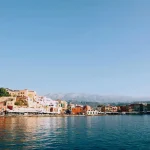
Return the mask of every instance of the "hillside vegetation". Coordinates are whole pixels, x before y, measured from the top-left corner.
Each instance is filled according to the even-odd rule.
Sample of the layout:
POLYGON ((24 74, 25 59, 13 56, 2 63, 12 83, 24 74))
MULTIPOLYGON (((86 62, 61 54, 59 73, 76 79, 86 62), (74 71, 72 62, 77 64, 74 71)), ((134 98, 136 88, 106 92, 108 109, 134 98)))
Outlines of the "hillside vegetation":
POLYGON ((5 88, 0 88, 0 97, 7 97, 11 96, 7 91, 5 88))

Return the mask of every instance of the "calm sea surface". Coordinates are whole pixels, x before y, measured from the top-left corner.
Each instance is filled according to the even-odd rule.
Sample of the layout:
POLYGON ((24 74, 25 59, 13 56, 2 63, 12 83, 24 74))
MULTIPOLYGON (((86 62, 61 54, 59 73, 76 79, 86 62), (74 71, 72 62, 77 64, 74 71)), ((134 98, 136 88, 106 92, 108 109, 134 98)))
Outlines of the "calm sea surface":
POLYGON ((97 149, 104 150, 150 150, 150 115, 141 115, 129 116, 125 115, 123 116, 112 116, 74 117, 13 117, 0 117, 0 149, 5 150, 18 150, 25 149, 23 150, 33 149, 46 150, 44 149, 67 150, 82 150, 80 149, 86 150, 90 149, 95 150, 97 149))

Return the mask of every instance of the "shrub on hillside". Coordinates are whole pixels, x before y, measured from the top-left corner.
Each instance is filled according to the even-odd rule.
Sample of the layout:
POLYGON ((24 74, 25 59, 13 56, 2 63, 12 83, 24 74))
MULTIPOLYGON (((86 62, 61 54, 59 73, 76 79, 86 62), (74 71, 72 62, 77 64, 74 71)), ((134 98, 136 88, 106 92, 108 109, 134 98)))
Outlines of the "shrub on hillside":
POLYGON ((11 96, 7 91, 5 88, 0 88, 0 97, 7 97, 11 96))

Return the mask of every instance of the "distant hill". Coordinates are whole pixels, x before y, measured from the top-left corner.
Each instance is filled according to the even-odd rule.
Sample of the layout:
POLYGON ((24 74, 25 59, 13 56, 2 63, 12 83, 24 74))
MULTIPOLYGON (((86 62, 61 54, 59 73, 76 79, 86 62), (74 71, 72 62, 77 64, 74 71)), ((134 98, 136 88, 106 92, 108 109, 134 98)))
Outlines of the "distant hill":
POLYGON ((137 101, 140 102, 146 101, 150 101, 150 97, 138 97, 122 96, 105 95, 107 96, 92 94, 75 93, 64 93, 66 94, 60 93, 48 93, 50 94, 46 94, 45 96, 50 98, 54 100, 58 99, 67 100, 65 101, 70 101, 83 102, 81 103, 86 102, 96 102, 104 104, 109 103, 129 103, 137 101))

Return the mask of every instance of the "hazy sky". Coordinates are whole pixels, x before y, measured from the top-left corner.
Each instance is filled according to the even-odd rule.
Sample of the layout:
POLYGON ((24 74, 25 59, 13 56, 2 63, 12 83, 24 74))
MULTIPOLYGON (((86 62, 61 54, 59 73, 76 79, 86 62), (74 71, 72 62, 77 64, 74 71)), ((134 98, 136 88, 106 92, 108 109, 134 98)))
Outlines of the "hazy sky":
POLYGON ((22 89, 26 88, 35 90, 42 95, 50 92, 69 92, 107 94, 121 95, 146 96, 150 96, 150 0, 52 0, 54 1, 48 0, 6 0, 4 1, 0 1, 0 71, 0 86, 13 88, 14 89, 22 89))

